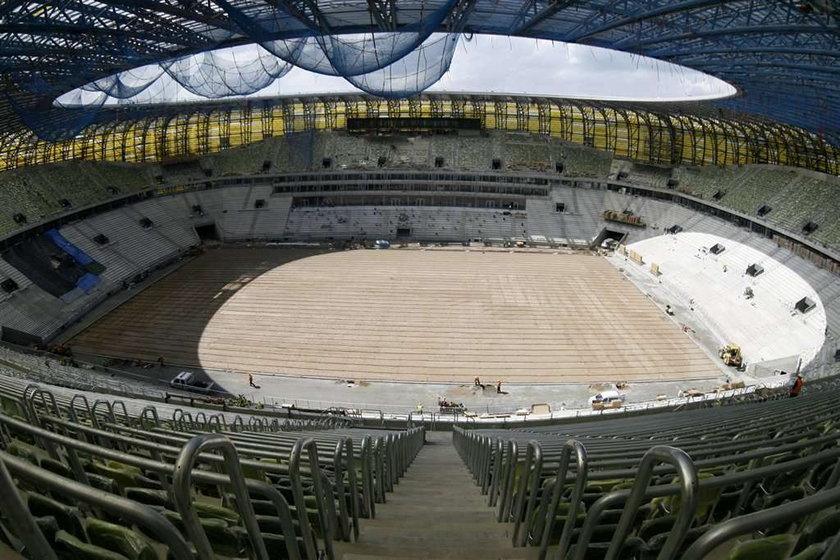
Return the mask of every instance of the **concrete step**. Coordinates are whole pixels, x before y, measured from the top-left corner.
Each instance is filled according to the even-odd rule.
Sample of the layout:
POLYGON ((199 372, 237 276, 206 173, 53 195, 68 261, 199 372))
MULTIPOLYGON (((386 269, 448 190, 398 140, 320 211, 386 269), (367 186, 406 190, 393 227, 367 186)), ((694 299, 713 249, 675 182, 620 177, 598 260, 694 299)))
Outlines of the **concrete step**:
POLYGON ((529 560, 538 558, 538 551, 532 548, 520 549, 511 547, 512 525, 495 522, 495 510, 487 506, 487 497, 482 494, 452 446, 450 434, 430 433, 426 436, 428 442, 386 503, 378 506, 376 519, 362 521, 359 543, 336 543, 336 556, 345 560, 420 559, 510 560, 517 559, 529 560))
POLYGON ((370 522, 365 522, 364 534, 367 540, 375 532, 386 530, 399 529, 406 532, 425 531, 453 532, 462 534, 472 531, 491 531, 495 534, 503 534, 507 539, 513 524, 501 524, 491 520, 482 519, 478 520, 465 516, 442 519, 431 516, 422 515, 417 517, 399 516, 390 516, 384 519, 379 518, 370 522))
MULTIPOLYGON (((376 520, 385 519, 384 514, 380 515, 380 508, 386 511, 389 518, 404 517, 409 517, 417 515, 422 515, 425 511, 431 518, 441 518, 445 515, 448 518, 462 519, 467 516, 478 515, 480 511, 477 506, 463 505, 454 505, 450 506, 436 505, 424 505, 421 510, 417 504, 404 503, 400 504, 388 504, 382 505, 377 505, 376 514, 376 520)), ((486 510, 486 516, 491 519, 495 519, 495 511, 482 504, 480 508, 486 510)), ((481 514, 481 519, 485 518, 485 514, 481 514)))
POLYGON ((428 526, 418 523, 416 527, 384 526, 366 528, 364 534, 360 539, 361 543, 413 546, 421 546, 433 539, 438 546, 469 548, 484 543, 492 544, 498 546, 510 546, 511 536, 505 532, 500 533, 497 527, 486 524, 472 524, 468 523, 455 526, 451 525, 443 526, 428 526))
MULTIPOLYGON (((387 504, 392 503, 396 505, 409 502, 414 503, 424 502, 430 505, 456 505, 460 504, 472 507, 486 507, 487 497, 480 494, 477 488, 475 495, 469 496, 461 496, 457 487, 453 486, 445 489, 426 488, 408 489, 401 491, 398 495, 396 488, 393 495, 387 496, 387 504), (456 503, 452 498, 453 494, 459 497, 463 501, 456 503)), ((463 484, 468 484, 465 480, 463 484)), ((429 485, 434 484, 430 481, 429 485)))
POLYGON ((452 549, 448 551, 429 551, 425 553, 421 551, 400 551, 382 547, 360 546, 352 552, 346 552, 340 557, 344 560, 384 560, 388 559, 399 560, 405 559, 416 560, 495 560, 536 560, 538 556, 538 550, 521 548, 517 549, 511 548, 501 549, 493 547, 473 548, 469 550, 457 549, 452 549))

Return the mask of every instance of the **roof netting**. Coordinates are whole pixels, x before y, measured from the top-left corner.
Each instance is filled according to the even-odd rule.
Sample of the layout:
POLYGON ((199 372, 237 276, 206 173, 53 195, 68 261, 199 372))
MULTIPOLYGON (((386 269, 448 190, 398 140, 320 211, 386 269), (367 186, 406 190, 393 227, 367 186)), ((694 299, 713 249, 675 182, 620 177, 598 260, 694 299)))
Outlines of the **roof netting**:
POLYGON ((415 35, 407 37, 400 33, 389 33, 380 37, 375 33, 325 42, 310 38, 231 47, 189 55, 124 71, 94 81, 60 96, 57 100, 58 105, 68 108, 96 110, 109 100, 145 103, 165 102, 170 97, 166 93, 180 86, 195 96, 207 99, 216 99, 257 93, 284 76, 295 66, 326 75, 340 76, 363 91, 385 97, 407 97, 423 91, 439 80, 448 69, 460 37, 458 33, 438 33, 428 36, 418 46, 415 35))
POLYGON ((648 56, 700 70, 737 86, 740 95, 714 104, 799 126, 837 143, 840 138, 840 33, 836 3, 830 0, 774 0, 763 2, 744 0, 413 0, 208 0, 186 2, 171 0, 9 0, 0 4, 0 68, 3 84, 0 102, 0 132, 10 132, 25 125, 41 138, 54 141, 70 138, 103 117, 99 110, 108 99, 124 100, 132 105, 127 111, 142 112, 141 103, 162 99, 159 93, 177 85, 197 96, 212 99, 251 94, 284 77, 293 66, 343 78, 368 93, 387 98, 410 97, 434 84, 447 70, 460 37, 480 33, 531 37, 593 45, 648 56))

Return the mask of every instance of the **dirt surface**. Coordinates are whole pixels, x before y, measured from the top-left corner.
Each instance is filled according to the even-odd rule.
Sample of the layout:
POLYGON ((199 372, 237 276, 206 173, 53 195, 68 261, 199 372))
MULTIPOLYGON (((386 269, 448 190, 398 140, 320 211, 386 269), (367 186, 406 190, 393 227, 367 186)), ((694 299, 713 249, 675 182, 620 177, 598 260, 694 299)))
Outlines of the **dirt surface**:
POLYGON ((713 378, 720 373, 710 359, 632 283, 602 258, 589 255, 497 251, 363 250, 316 254, 308 250, 227 248, 211 251, 131 299, 73 339, 70 344, 81 351, 151 360, 163 357, 167 364, 311 377, 422 382, 469 382, 478 375, 483 383, 582 383, 713 378))

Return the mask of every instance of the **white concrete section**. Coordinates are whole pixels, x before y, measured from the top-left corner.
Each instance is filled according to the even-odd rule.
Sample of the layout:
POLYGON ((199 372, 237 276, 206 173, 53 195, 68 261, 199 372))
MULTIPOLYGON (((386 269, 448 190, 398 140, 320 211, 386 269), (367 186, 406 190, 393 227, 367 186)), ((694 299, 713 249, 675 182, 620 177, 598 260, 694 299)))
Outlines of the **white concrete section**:
POLYGON ((818 293, 799 274, 781 262, 754 248, 727 238, 700 232, 684 232, 679 234, 654 237, 628 245, 630 249, 643 256, 646 269, 653 263, 658 264, 662 273, 658 280, 676 297, 684 302, 693 302, 694 312, 718 339, 719 344, 738 343, 747 363, 755 363, 800 355, 805 365, 817 355, 824 342, 826 327, 826 312, 818 293), (794 310, 795 302, 806 296, 816 303, 816 307, 805 315, 794 310), (764 273, 754 278, 746 275, 746 269, 752 262, 764 266, 764 273), (718 256, 707 251, 718 242, 727 248, 718 256), (754 297, 748 300, 744 295, 747 288, 753 289, 754 297))

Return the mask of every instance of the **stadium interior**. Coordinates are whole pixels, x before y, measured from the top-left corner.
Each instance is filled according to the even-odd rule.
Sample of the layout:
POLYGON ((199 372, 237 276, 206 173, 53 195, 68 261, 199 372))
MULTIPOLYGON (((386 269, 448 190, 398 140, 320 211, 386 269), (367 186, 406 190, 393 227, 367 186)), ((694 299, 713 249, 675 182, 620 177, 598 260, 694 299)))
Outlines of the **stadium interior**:
POLYGON ((0 4, 0 504, 0 560, 340 559, 415 558, 613 560, 840 560, 840 242, 840 11, 832 1, 453 0, 245 1, 12 0, 0 4), (727 81, 738 93, 719 100, 669 102, 425 91, 448 70, 456 46, 478 34, 508 35, 598 46, 683 65, 727 81), (294 68, 344 78, 363 93, 254 97, 294 68), (177 86, 197 99, 167 103, 163 93, 177 86))

